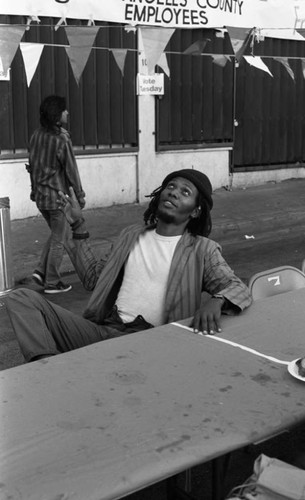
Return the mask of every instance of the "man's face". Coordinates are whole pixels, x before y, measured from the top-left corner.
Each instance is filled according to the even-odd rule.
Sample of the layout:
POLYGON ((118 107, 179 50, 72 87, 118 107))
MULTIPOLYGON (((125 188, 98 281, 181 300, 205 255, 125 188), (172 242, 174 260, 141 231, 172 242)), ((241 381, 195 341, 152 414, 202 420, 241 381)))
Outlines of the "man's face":
POLYGON ((163 221, 169 223, 181 224, 186 223, 193 217, 198 217, 200 210, 197 205, 198 195, 198 190, 192 182, 182 177, 176 177, 169 182, 161 193, 157 213, 157 217, 163 221))

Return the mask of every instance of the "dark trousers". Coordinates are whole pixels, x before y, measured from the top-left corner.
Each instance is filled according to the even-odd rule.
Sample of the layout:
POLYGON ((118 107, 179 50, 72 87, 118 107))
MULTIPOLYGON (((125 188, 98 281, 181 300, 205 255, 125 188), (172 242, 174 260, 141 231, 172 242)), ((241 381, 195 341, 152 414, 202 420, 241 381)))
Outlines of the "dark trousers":
POLYGON ((63 258, 66 244, 68 244, 67 237, 69 227, 65 216, 61 210, 57 209, 58 210, 40 210, 50 229, 51 233, 47 241, 44 245, 40 259, 37 268, 45 277, 45 285, 56 284, 61 280, 60 268, 63 258))
POLYGON ((123 323, 115 306, 101 326, 48 301, 40 294, 30 289, 20 288, 10 293, 6 300, 8 313, 19 344, 26 361, 31 361, 38 357, 48 355, 54 355, 76 349, 100 341, 147 329, 153 327, 140 315, 130 323, 123 323))

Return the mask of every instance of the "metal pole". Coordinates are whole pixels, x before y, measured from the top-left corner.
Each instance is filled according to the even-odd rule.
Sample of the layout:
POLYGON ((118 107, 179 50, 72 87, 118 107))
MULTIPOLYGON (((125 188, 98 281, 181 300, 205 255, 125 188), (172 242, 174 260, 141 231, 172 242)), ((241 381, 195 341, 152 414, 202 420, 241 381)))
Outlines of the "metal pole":
POLYGON ((0 295, 3 295, 7 293, 14 287, 13 268, 11 245, 11 237, 10 214, 10 201, 8 197, 3 197, 5 198, 0 198, 0 295))

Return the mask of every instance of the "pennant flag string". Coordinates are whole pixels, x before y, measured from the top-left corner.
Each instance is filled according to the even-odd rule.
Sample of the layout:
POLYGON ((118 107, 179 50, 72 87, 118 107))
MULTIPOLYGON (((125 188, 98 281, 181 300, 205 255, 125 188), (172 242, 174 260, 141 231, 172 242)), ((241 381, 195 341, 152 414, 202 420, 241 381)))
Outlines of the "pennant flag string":
MULTIPOLYGON (((139 54, 143 54, 144 50, 139 49, 110 47, 92 46, 91 48, 95 50, 106 50, 110 51, 117 50, 126 50, 129 52, 135 52, 139 54)), ((211 57, 216 56, 221 56, 230 58, 234 58, 235 54, 214 53, 207 52, 199 54, 202 56, 207 56, 211 57)), ((252 57, 259 57, 263 59, 281 59, 281 56, 274 55, 254 54, 247 54, 247 56, 252 57)), ((70 48, 70 45, 65 44, 43 43, 44 46, 59 48, 66 48, 64 49, 70 48)), ((184 50, 183 52, 177 51, 171 51, 167 50, 162 53, 169 55, 193 55, 191 54, 187 54, 184 50)), ((285 59, 294 60, 305 60, 305 56, 289 56, 285 59)), ((38 45, 41 43, 33 42, 33 45, 38 45)), ((31 41, 26 43, 32 43, 31 41)))
POLYGON ((263 59, 271 59, 277 61, 283 65, 291 78, 295 81, 295 76, 288 60, 300 60, 302 64, 302 74, 305 79, 305 57, 297 56, 282 57, 274 55, 254 55, 252 46, 252 55, 244 55, 251 39, 254 40, 254 31, 248 29, 227 27, 234 54, 202 52, 210 38, 204 37, 196 41, 183 51, 175 51, 165 50, 175 29, 146 28, 139 31, 142 41, 143 49, 131 48, 116 48, 93 46, 94 42, 100 27, 93 24, 89 26, 79 26, 75 28, 69 25, 64 26, 69 44, 39 43, 20 42, 27 26, 12 27, 11 25, 0 26, 0 73, 6 76, 19 45, 24 61, 28 86, 29 86, 38 65, 44 46, 65 48, 68 56, 75 79, 78 83, 86 65, 92 49, 97 50, 106 50, 111 53, 123 76, 126 56, 129 51, 139 54, 145 53, 149 74, 155 73, 155 67, 159 66, 169 78, 170 70, 167 59, 168 55, 185 55, 211 57, 214 64, 224 67, 230 59, 240 62, 243 58, 251 65, 268 73, 273 76, 267 66, 263 63, 263 59), (11 29, 6 30, 7 26, 11 29))
MULTIPOLYGON (((144 50, 139 49, 110 47, 92 46, 91 48, 95 50, 106 50, 110 51, 117 50, 126 50, 129 52, 135 52, 139 54, 143 54, 144 50)), ((211 57, 216 56, 221 56, 230 58, 234 58, 235 54, 214 53, 206 52, 198 55, 205 56, 209 56, 211 57)), ((246 56, 253 57, 260 57, 263 59, 281 59, 281 56, 273 55, 269 55, 259 54, 255 55, 251 54, 246 56)), ((43 43, 42 45, 49 47, 60 48, 64 48, 66 49, 72 46, 65 44, 43 43)), ((169 55, 192 55, 191 53, 187 54, 186 51, 181 52, 179 51, 171 51, 167 50, 162 53, 169 55)), ((289 56, 285 59, 294 60, 305 60, 305 56, 289 56)), ((23 42, 26 43, 30 43, 33 45, 41 45, 41 43, 35 42, 23 42)))
MULTIPOLYGON (((135 52, 139 54, 143 54, 145 50, 128 48, 127 49, 121 48, 106 47, 94 46, 90 47, 95 50, 106 50, 110 51, 117 50, 126 50, 129 52, 135 52)), ((234 54, 210 53, 206 52, 200 54, 201 56, 218 57, 222 56, 228 58, 234 58, 235 56, 234 54)), ((64 49, 70 48, 70 45, 63 44, 43 43, 42 45, 50 47, 59 48, 66 48, 64 49)), ((255 55, 247 55, 247 57, 259 57, 263 59, 280 59, 280 56, 272 55, 255 55)), ((174 51, 166 51, 162 52, 167 55, 193 55, 184 53, 186 52, 174 51)), ((305 56, 288 56, 287 59, 292 60, 305 60, 305 56)), ((33 45, 41 45, 41 43, 33 42, 23 42, 26 43, 30 43, 33 45)), ((245 55, 242 57, 246 57, 245 55)))
MULTIPOLYGON (((95 50, 106 50, 111 51, 122 50, 126 50, 129 52, 135 52, 139 54, 143 54, 146 51, 139 49, 127 48, 107 47, 95 46, 90 47, 95 50)), ((57 48, 63 48, 67 49, 71 47, 70 45, 65 44, 43 43, 44 46, 52 47, 57 48)), ((174 55, 198 55, 198 54, 195 54, 177 51, 166 51, 168 50, 162 52, 165 54, 174 55)), ((228 57, 234 57, 234 54, 224 54, 204 53, 199 54, 203 56, 211 56, 216 55, 228 57)), ((33 45, 38 44, 37 42, 33 42, 33 44, 33 45)), ((32 43, 32 42, 28 42, 28 43, 32 43)), ((266 56, 261 56, 264 57, 266 56)), ((300 58, 299 56, 298 59, 300 58)))

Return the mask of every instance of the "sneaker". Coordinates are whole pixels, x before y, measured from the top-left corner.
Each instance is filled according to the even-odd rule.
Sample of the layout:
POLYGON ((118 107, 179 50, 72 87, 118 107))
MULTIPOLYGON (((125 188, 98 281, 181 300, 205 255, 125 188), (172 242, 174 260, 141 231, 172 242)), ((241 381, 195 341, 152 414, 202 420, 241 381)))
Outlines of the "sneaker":
POLYGON ((67 292, 71 290, 72 288, 72 286, 64 283, 60 281, 55 285, 49 285, 45 287, 44 292, 44 293, 49 294, 53 294, 67 292))
POLYGON ((32 275, 32 278, 36 283, 37 284, 41 286, 45 286, 44 285, 45 276, 40 272, 41 271, 35 270, 32 275))

